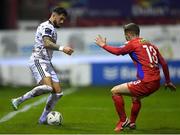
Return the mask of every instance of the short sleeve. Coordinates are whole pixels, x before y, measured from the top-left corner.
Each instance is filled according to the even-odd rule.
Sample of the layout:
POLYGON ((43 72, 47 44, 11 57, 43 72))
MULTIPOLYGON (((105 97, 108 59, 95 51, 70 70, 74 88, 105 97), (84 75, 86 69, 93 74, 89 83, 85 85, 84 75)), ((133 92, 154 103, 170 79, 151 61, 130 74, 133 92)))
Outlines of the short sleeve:
POLYGON ((47 25, 45 26, 43 26, 42 29, 42 37, 47 36, 51 37, 52 39, 53 32, 53 28, 47 25))

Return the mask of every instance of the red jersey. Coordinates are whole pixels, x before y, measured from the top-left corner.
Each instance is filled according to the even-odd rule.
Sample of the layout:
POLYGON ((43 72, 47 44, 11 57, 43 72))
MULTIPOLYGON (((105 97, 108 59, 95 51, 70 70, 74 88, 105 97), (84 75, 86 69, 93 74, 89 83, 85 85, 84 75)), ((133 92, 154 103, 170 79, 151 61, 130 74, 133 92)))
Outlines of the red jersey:
POLYGON ((104 49, 113 54, 118 55, 122 55, 129 54, 130 56, 137 68, 137 78, 143 81, 144 82, 148 82, 158 80, 160 80, 160 74, 159 63, 162 66, 165 77, 167 83, 170 82, 169 72, 167 64, 163 57, 161 55, 157 47, 142 38, 136 38, 129 41, 123 46, 118 48, 119 47, 114 47, 106 45, 102 47, 104 48, 104 49))

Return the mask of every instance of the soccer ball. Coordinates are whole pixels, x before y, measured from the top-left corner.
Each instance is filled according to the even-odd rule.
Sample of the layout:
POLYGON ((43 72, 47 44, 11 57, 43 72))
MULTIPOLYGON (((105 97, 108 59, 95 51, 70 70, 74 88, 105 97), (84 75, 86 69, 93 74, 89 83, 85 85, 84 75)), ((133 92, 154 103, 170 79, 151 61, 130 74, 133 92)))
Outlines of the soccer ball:
POLYGON ((50 125, 62 125, 63 119, 62 114, 59 112, 55 111, 51 111, 47 116, 47 123, 50 125))

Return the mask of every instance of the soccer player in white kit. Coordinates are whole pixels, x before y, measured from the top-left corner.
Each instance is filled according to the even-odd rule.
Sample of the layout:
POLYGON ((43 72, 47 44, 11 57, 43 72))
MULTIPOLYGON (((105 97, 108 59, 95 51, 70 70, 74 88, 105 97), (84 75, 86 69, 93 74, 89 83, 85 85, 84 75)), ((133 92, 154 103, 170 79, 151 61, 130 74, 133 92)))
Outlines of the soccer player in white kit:
POLYGON ((23 102, 34 97, 47 93, 51 93, 48 98, 47 101, 46 105, 42 114, 40 118, 39 119, 39 123, 41 124, 45 124, 46 122, 46 117, 48 113, 52 110, 57 102, 63 95, 63 93, 61 89, 59 80, 56 73, 55 72, 51 62, 52 57, 53 53, 54 50, 63 52, 69 55, 73 54, 73 49, 67 46, 61 46, 57 44, 56 45, 57 37, 57 33, 56 28, 59 28, 64 22, 67 17, 68 13, 67 12, 64 8, 60 7, 55 7, 52 12, 50 18, 46 21, 40 24, 37 29, 35 37, 35 43, 32 54, 29 61, 29 66, 35 79, 36 79, 38 86, 34 87, 32 90, 17 98, 12 99, 11 102, 14 109, 17 110, 19 105, 23 102))

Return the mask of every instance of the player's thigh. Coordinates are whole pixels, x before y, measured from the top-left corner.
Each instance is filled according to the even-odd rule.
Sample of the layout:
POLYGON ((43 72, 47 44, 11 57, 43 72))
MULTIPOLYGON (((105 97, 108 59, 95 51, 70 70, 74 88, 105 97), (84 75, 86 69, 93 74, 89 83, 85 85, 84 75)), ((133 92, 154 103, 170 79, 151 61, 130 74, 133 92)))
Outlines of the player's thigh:
POLYGON ((53 88, 53 92, 58 93, 62 92, 61 91, 61 87, 59 82, 54 82, 51 77, 46 77, 41 80, 41 84, 44 84, 49 86, 53 88))
POLYGON ((124 83, 113 87, 111 90, 112 94, 115 95, 120 95, 118 94, 123 95, 129 95, 130 97, 131 94, 129 88, 128 90, 128 86, 127 83, 124 83))
POLYGON ((51 66, 49 67, 51 78, 52 76, 52 85, 54 92, 59 93, 61 92, 61 88, 59 79, 58 78, 57 73, 55 71, 53 66, 51 66))
POLYGON ((35 79, 36 79, 37 83, 43 85, 41 84, 47 85, 53 88, 53 91, 57 93, 60 92, 61 92, 61 88, 60 86, 58 77, 54 69, 54 68, 51 63, 39 62, 39 60, 35 60, 37 61, 34 61, 34 63, 30 65, 30 68, 35 79))
POLYGON ((29 64, 29 66, 32 72, 32 74, 35 79, 38 85, 39 84, 45 84, 51 86, 52 86, 52 79, 51 74, 49 68, 50 64, 49 63, 41 62, 39 60, 35 60, 29 64))
POLYGON ((41 79, 40 84, 43 85, 47 85, 53 88, 53 84, 52 79, 51 77, 45 77, 41 79))

